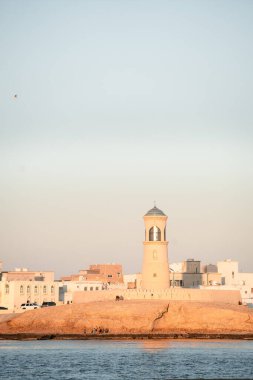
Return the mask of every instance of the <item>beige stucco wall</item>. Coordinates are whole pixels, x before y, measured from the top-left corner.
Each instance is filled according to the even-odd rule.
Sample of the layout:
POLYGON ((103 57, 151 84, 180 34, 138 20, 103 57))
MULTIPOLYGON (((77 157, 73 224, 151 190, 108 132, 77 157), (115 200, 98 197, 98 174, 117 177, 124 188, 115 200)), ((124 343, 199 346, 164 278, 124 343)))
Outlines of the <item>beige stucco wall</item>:
POLYGON ((14 311, 20 308, 21 304, 28 301, 32 303, 36 302, 40 304, 45 301, 50 301, 59 302, 59 282, 45 281, 19 281, 0 281, 0 305, 3 306, 8 307, 8 309, 14 311))
POLYGON ((202 276, 202 284, 207 286, 212 285, 217 285, 217 286, 221 284, 221 274, 216 272, 209 272, 207 273, 203 273, 202 276))

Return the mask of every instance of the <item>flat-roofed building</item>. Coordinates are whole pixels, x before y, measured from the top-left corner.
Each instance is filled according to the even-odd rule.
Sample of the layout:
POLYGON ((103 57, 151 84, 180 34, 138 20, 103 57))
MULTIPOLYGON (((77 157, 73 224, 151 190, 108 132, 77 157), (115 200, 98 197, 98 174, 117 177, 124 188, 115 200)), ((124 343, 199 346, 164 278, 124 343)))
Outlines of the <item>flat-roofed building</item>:
POLYGON ((66 280, 68 281, 62 281, 60 291, 60 301, 61 301, 65 304, 67 304, 72 303, 73 299, 73 293, 76 292, 94 292, 104 290, 106 289, 106 285, 103 282, 99 281, 81 281, 83 280, 72 281, 66 280))
POLYGON ((238 265, 238 261, 236 261, 229 259, 227 259, 223 261, 218 261, 217 264, 218 272, 221 273, 221 279, 222 285, 226 285, 230 286, 237 285, 239 284, 238 272, 239 273, 238 265))
POLYGON ((109 284, 123 284, 124 282, 123 276, 122 265, 120 264, 92 264, 94 265, 90 265, 88 269, 84 270, 80 270, 79 273, 80 278, 82 277, 83 280, 90 281, 100 281, 109 284))
POLYGON ((33 281, 14 280, 10 281, 0 281, 0 302, 1 306, 5 306, 11 311, 17 311, 20 307, 22 303, 33 303, 35 302, 40 305, 44 302, 51 301, 58 303, 59 301, 59 287, 60 283, 53 281, 33 281))
POLYGON ((54 281, 54 272, 50 271, 45 272, 41 271, 30 271, 25 268, 21 269, 17 268, 13 271, 6 271, 1 273, 0 290, 0 305, 8 308, 11 312, 20 310, 21 303, 36 303, 40 305, 44 302, 51 301, 59 303, 59 288, 60 284, 58 281, 54 281))
POLYGON ((170 265, 170 286, 175 287, 194 288, 198 287, 203 284, 202 283, 202 274, 200 271, 200 260, 188 259, 181 263, 176 263, 170 265))

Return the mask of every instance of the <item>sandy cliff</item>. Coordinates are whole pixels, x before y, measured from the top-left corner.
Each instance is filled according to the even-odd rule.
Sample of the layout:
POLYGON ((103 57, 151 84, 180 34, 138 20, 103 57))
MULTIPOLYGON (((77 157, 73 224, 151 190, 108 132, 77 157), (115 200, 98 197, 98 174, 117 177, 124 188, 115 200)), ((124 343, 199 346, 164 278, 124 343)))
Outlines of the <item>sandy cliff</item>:
POLYGON ((139 300, 137 301, 115 301, 93 302, 82 304, 76 304, 45 308, 26 312, 0 320, 0 334, 19 334, 24 333, 37 334, 78 334, 85 335, 94 334, 98 335, 102 333, 109 334, 168 334, 173 333, 232 334, 253 334, 253 311, 243 306, 238 306, 192 302, 172 301, 169 302, 152 300, 152 301, 139 300))

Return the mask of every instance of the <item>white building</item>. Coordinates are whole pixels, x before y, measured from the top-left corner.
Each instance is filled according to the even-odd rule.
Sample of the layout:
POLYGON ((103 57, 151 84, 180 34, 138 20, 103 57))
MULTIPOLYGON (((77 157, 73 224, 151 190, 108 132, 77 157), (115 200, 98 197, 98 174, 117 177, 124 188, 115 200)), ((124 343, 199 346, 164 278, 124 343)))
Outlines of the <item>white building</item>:
POLYGON ((83 280, 85 281, 62 281, 60 287, 60 301, 61 301, 65 304, 67 304, 72 303, 73 299, 73 293, 78 291, 87 292, 93 292, 103 290, 105 289, 105 285, 103 282, 99 281, 87 281, 83 280))
POLYGON ((238 261, 234 261, 230 259, 226 259, 226 260, 217 262, 217 268, 219 273, 221 273, 221 281, 222 285, 226 285, 230 286, 237 285, 239 284, 238 271, 239 273, 238 265, 238 261))
POLYGON ((169 266, 170 271, 176 273, 182 273, 183 271, 183 264, 182 262, 178 262, 176 263, 171 263, 169 266))
POLYGON ((222 285, 228 289, 236 289, 234 288, 240 289, 243 304, 253 303, 253 273, 244 273, 239 271, 238 261, 234 261, 230 259, 225 260, 217 262, 218 271, 221 275, 222 285))

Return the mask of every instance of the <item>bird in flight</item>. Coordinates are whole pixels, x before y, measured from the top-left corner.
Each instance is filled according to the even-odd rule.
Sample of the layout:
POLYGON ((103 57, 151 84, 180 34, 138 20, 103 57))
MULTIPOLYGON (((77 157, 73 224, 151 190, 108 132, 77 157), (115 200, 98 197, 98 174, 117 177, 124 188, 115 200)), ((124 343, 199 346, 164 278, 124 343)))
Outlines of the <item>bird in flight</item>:
POLYGON ((18 97, 18 95, 16 93, 13 97, 15 98, 13 99, 17 99, 18 97))

